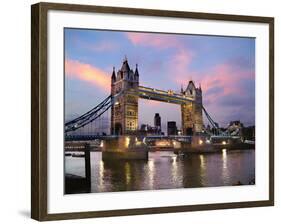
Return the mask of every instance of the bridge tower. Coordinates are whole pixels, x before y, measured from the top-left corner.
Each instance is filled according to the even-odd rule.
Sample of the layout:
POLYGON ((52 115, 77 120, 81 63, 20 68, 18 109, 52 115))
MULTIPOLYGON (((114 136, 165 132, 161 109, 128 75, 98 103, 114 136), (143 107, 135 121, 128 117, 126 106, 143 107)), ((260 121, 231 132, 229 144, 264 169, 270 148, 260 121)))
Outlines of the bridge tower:
POLYGON ((121 69, 115 75, 115 69, 114 67, 111 79, 111 92, 112 96, 116 96, 115 102, 111 110, 111 134, 122 135, 127 135, 134 134, 138 127, 138 98, 139 76, 137 64, 134 72, 130 67, 127 59, 125 56, 121 69))
POLYGON ((189 85, 188 83, 186 90, 181 89, 181 94, 185 95, 186 96, 194 98, 194 102, 191 102, 184 104, 181 105, 182 123, 183 134, 186 135, 192 135, 196 133, 201 132, 203 128, 202 105, 202 93, 201 86, 198 88, 196 88, 194 83, 193 81, 189 81, 189 85))

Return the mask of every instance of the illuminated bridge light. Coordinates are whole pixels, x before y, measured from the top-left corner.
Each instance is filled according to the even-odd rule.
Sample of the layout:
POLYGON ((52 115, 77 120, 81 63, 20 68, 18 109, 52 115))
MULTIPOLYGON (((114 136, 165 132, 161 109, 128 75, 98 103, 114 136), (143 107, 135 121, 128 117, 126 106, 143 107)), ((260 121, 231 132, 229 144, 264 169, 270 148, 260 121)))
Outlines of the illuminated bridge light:
POLYGON ((125 146, 127 149, 130 143, 130 139, 131 138, 127 137, 125 139, 125 146))
POLYGON ((104 146, 104 142, 102 141, 101 140, 100 147, 103 147, 104 146))

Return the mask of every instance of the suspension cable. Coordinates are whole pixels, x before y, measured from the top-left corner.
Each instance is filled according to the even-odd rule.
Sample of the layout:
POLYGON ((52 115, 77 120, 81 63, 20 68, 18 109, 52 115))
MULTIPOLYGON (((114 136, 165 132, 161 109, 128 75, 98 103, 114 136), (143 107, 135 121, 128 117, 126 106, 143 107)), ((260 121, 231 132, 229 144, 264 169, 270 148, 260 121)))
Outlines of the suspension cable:
POLYGON ((95 107, 90 110, 89 111, 74 119, 66 123, 65 122, 65 126, 67 126, 74 123, 78 122, 80 120, 85 118, 86 117, 90 117, 93 113, 97 112, 100 108, 104 106, 104 103, 105 105, 110 98, 111 101, 111 95, 108 96, 108 97, 95 107))

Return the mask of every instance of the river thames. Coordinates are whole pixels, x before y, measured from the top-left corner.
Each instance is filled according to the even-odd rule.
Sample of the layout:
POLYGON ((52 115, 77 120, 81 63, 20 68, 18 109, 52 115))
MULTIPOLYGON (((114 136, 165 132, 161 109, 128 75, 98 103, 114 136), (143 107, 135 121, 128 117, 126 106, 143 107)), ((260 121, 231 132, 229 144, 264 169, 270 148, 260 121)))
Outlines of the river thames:
MULTIPOLYGON (((172 152, 166 151, 149 152, 149 157, 148 161, 106 161, 102 161, 102 152, 91 152, 91 192, 108 192, 125 191, 148 190, 186 188, 225 186, 229 186, 241 184, 246 185, 255 183, 255 150, 223 150, 219 153, 199 154, 193 154, 182 158, 176 155, 172 152)), ((85 176, 85 171, 84 158, 72 157, 65 157, 65 173, 81 176, 85 176)))

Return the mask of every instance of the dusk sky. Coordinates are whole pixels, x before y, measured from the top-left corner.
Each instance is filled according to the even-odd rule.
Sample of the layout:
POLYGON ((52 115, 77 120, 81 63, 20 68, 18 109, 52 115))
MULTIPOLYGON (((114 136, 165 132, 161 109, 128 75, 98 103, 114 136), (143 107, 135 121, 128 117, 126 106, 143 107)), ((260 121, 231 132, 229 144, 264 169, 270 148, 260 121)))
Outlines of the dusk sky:
MULTIPOLYGON (((114 65, 119 70, 126 54, 131 69, 135 69, 137 63, 140 77, 140 85, 166 90, 180 91, 181 85, 185 88, 191 78, 197 87, 201 84, 203 95, 203 104, 213 119, 221 126, 226 126, 231 120, 241 120, 246 126, 255 124, 255 39, 251 38, 224 37, 214 36, 186 35, 144 33, 72 29, 65 29, 65 119, 69 120, 87 111, 99 103, 110 94, 110 79, 114 65)), ((163 129, 168 121, 175 120, 179 129, 181 125, 180 106, 161 102, 139 99, 139 124, 153 124, 154 113, 159 113, 162 119, 163 129)), ((205 125, 209 124, 204 117, 205 125)))

